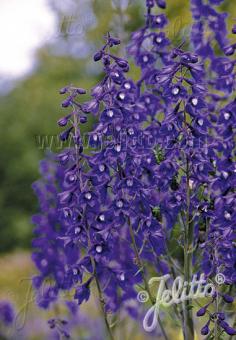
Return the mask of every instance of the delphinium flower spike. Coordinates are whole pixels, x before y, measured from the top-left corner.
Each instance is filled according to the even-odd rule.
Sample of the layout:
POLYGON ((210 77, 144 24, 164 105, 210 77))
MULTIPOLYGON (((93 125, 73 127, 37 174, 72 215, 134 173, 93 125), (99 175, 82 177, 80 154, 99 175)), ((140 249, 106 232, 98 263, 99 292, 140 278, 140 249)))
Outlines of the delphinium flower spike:
MULTIPOLYGON (((157 184, 158 189, 162 187, 165 194, 165 199, 159 199, 160 215, 171 231, 179 215, 184 225, 189 225, 191 236, 187 230, 187 248, 198 250, 198 237, 203 231, 206 236, 206 225, 214 215, 212 207, 212 199, 208 199, 212 190, 212 185, 215 181, 215 164, 219 150, 231 150, 235 148, 231 138, 234 133, 232 129, 232 122, 228 123, 230 128, 223 128, 223 121, 232 117, 231 110, 223 109, 220 122, 213 112, 226 97, 217 95, 211 92, 211 88, 222 89, 227 93, 231 93, 234 86, 233 75, 234 62, 225 58, 216 58, 213 51, 207 54, 196 47, 195 52, 186 52, 180 47, 166 51, 165 66, 161 69, 155 69, 155 62, 158 58, 153 49, 154 42, 148 45, 145 41, 144 34, 152 21, 147 19, 145 28, 133 34, 133 40, 129 48, 130 52, 135 55, 137 61, 144 52, 152 53, 151 62, 140 64, 143 72, 139 83, 144 82, 148 87, 142 95, 146 100, 147 113, 146 117, 151 114, 151 118, 148 129, 157 137, 157 155, 160 166, 160 180, 157 184), (209 74, 206 70, 204 65, 206 57, 210 57, 212 61, 211 65, 213 72, 220 73, 221 78, 208 80, 209 74), (229 136, 222 146, 219 136, 219 129, 229 136), (186 176, 182 176, 182 181, 179 175, 183 171, 186 176), (224 88, 222 81, 228 83, 224 88), (161 118, 164 110, 165 118, 161 118), (155 114, 159 113, 159 117, 155 114)), ((192 2, 197 6, 192 8, 194 12, 197 8, 200 14, 193 14, 197 21, 202 16, 212 13, 216 20, 224 20, 227 15, 220 15, 211 7, 212 3, 206 6, 200 1, 192 2)), ((233 243, 233 227, 229 225, 230 237, 227 241, 227 256, 232 259, 229 266, 234 265, 235 259, 231 254, 233 243)), ((215 38, 223 49, 227 43, 225 23, 218 35, 216 30, 215 38)), ((153 6, 149 4, 147 14, 151 19, 153 6)), ((233 189, 232 182, 227 181, 227 187, 233 189)), ((228 175, 226 162, 223 174, 228 175)), ((209 243, 214 249, 215 245, 210 238, 209 243)), ((232 155, 230 151, 228 159, 232 160, 232 155)), ((231 194, 231 204, 235 201, 231 194)), ((216 206, 214 210, 222 214, 216 206)), ((196 39, 200 37, 196 32, 196 39)), ((159 172, 155 172, 157 179, 159 172)), ((222 191, 218 195, 222 198, 222 191)), ((194 254, 199 256, 200 252, 194 254)), ((213 23, 209 23, 212 28, 213 23)), ((221 243, 222 238, 218 238, 221 243)), ((191 275, 186 280, 191 279, 191 275)))
MULTIPOLYGON (((58 165, 43 163, 44 181, 34 185, 41 202, 42 215, 34 218, 39 236, 33 243, 37 250, 33 256, 41 274, 33 280, 38 288, 46 278, 53 277, 54 286, 49 287, 41 301, 41 305, 46 307, 57 298, 60 289, 75 289, 74 299, 80 304, 90 299, 91 285, 96 284, 109 336, 113 338, 108 315, 124 308, 137 318, 137 314, 128 302, 135 302, 137 286, 142 285, 148 292, 151 303, 156 304, 148 285, 148 277, 153 270, 161 274, 171 273, 171 279, 183 274, 185 281, 190 282, 193 274, 201 274, 201 270, 205 271, 206 278, 212 282, 216 274, 222 273, 226 280, 224 287, 217 287, 215 294, 197 313, 198 318, 208 314, 210 318, 202 329, 202 335, 210 334, 212 325, 216 334, 221 331, 231 335, 235 332, 221 310, 223 303, 233 303, 229 291, 235 281, 235 275, 232 269, 235 264, 234 240, 235 216, 235 144, 234 140, 236 103, 232 95, 235 86, 234 61, 231 56, 234 51, 234 44, 229 45, 225 21, 227 16, 216 8, 224 1, 210 0, 206 3, 200 0, 192 0, 192 10, 194 21, 192 32, 193 49, 186 51, 184 41, 180 46, 172 47, 163 29, 169 23, 164 13, 159 12, 167 7, 165 1, 148 0, 144 27, 133 33, 128 51, 141 71, 141 78, 136 82, 128 77, 129 66, 128 61, 112 53, 112 47, 120 44, 120 40, 107 33, 105 44, 94 56, 94 61, 103 63, 104 77, 91 91, 91 99, 83 104, 77 98, 86 91, 71 85, 60 90, 67 95, 61 106, 71 111, 58 121, 59 126, 67 128, 60 135, 63 142, 72 137, 73 145, 57 155, 58 165), (88 113, 95 114, 97 123, 88 135, 90 149, 85 151, 79 125, 86 123, 88 113), (212 41, 216 41, 224 57, 217 55, 212 41), (206 40, 204 33, 207 27, 211 30, 211 39, 206 40), (217 308, 212 311, 213 304, 217 308)), ((190 300, 173 309, 183 326, 183 333, 186 340, 194 337, 194 326, 190 300)), ((161 323, 164 337, 168 337, 161 323)))

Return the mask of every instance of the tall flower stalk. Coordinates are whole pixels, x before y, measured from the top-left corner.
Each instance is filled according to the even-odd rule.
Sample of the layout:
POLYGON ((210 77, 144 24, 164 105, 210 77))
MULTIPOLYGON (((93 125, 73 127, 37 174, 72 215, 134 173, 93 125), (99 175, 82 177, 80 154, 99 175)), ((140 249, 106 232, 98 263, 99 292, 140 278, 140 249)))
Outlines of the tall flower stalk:
MULTIPOLYGON (((154 273, 161 275, 170 274, 170 279, 165 286, 169 288, 178 275, 182 276, 187 285, 186 294, 190 293, 190 282, 204 272, 207 281, 215 283, 216 291, 196 313, 197 317, 210 316, 200 333, 216 339, 222 334, 235 335, 236 331, 229 325, 230 317, 224 313, 224 306, 233 302, 233 285, 236 279, 234 268, 236 260, 234 248, 235 228, 235 186, 236 176, 234 135, 236 104, 232 94, 235 89, 234 56, 236 46, 227 39, 226 19, 227 15, 216 10, 223 0, 191 0, 193 23, 189 50, 185 49, 186 41, 177 47, 172 45, 165 33, 168 20, 163 11, 168 4, 163 0, 147 0, 144 26, 132 34, 126 51, 140 69, 140 79, 136 82, 129 77, 129 62, 113 53, 120 40, 108 33, 104 45, 94 56, 94 61, 103 63, 104 78, 91 89, 91 99, 86 102, 79 100, 86 90, 71 85, 61 89, 60 93, 67 96, 61 106, 69 111, 57 123, 66 129, 59 135, 63 142, 72 137, 75 145, 43 162, 41 167, 43 179, 33 185, 41 204, 41 213, 32 219, 36 225, 33 258, 40 273, 34 280, 34 285, 39 291, 39 306, 46 308, 56 301, 61 290, 74 290, 74 299, 80 304, 89 299, 92 285, 96 285, 102 313, 109 338, 116 338, 108 319, 109 314, 115 315, 123 310, 135 319, 140 319, 141 308, 136 299, 139 286, 146 290, 151 304, 157 303, 148 284, 150 275, 154 273), (88 136, 88 150, 79 126, 86 123, 88 113, 96 116, 96 124, 88 136), (53 283, 40 297, 40 288, 48 277, 53 283), (220 274, 224 279, 224 286, 218 285, 215 277, 220 274), (206 29, 211 32, 210 37, 205 35, 206 29)), ((180 304, 172 306, 171 311, 178 321, 185 340, 193 339, 196 329, 193 307, 200 305, 189 297, 180 304)), ((159 315, 158 320, 164 339, 170 338, 166 320, 159 315)))

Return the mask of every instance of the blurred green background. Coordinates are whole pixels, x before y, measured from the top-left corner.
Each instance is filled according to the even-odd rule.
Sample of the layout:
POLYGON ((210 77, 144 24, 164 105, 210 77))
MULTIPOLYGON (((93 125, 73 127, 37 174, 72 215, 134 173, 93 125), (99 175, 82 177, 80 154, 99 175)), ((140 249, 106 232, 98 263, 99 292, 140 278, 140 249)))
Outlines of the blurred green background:
MULTIPOLYGON (((144 8, 145 0, 75 0, 48 0, 49 9, 53 12, 56 22, 55 32, 48 37, 37 51, 33 57, 35 66, 31 72, 21 78, 16 79, 0 81, 0 143, 1 147, 0 162, 0 251, 1 255, 0 260, 1 267, 0 280, 0 300, 8 298, 18 306, 22 306, 27 295, 28 287, 21 278, 30 278, 35 270, 30 261, 29 252, 31 245, 33 226, 31 222, 31 215, 37 213, 38 203, 31 188, 32 183, 39 178, 38 166, 48 149, 56 152, 60 151, 62 147, 57 138, 59 131, 56 121, 64 115, 60 105, 62 98, 57 91, 69 83, 88 89, 95 85, 102 76, 102 69, 100 65, 93 62, 93 54, 103 43, 103 37, 108 31, 121 38, 124 45, 128 40, 131 33, 144 22, 144 8)), ((167 34, 176 46, 189 37, 190 32, 191 18, 188 0, 167 0, 168 6, 167 14, 171 24, 167 27, 167 34)), ((236 16, 236 1, 227 0, 222 8, 230 13, 229 26, 236 16)), ((137 78, 139 74, 135 67, 131 63, 131 75, 137 78)), ((94 121, 90 120, 86 130, 91 128, 94 121)), ((15 39, 24 38, 18 36, 16 27, 15 39)), ((32 309, 32 315, 39 312, 32 309)), ((8 35, 7 30, 1 34, 8 35)), ((177 332, 174 337, 178 339, 177 332)), ((31 14, 26 12, 26 16, 31 14)))
MULTIPOLYGON (((0 166, 0 252, 5 252, 17 248, 29 248, 32 235, 31 215, 37 211, 37 201, 31 189, 31 185, 39 176, 38 168, 39 160, 44 158, 45 153, 51 142, 53 151, 59 151, 61 146, 56 137, 59 131, 56 122, 63 114, 60 104, 62 99, 58 93, 58 89, 70 83, 83 87, 88 89, 96 83, 101 76, 101 67, 93 62, 92 55, 103 43, 103 37, 108 30, 121 37, 123 43, 127 42, 131 31, 135 30, 143 21, 144 6, 145 0, 84 0, 68 0, 62 5, 62 1, 48 0, 48 6, 55 16, 57 25, 56 30, 53 35, 49 37, 35 55, 36 66, 30 74, 22 79, 16 80, 11 91, 5 91, 4 84, 1 85, 0 108, 1 131, 0 136, 1 149, 0 166)), ((167 13, 170 20, 167 34, 177 44, 189 36, 190 30, 191 16, 189 10, 189 1, 185 0, 169 0, 167 13)), ((236 6, 233 1, 225 1, 224 9, 230 13, 231 23, 236 15, 236 6)), ((137 77, 136 69, 131 67, 131 74, 137 77)), ((21 39, 17 35, 16 29, 16 39, 21 39)), ((0 33, 7 35, 7 31, 0 33)))
MULTIPOLYGON (((95 84, 101 76, 101 70, 100 65, 94 64, 92 58, 93 52, 102 45, 104 36, 108 30, 120 36, 125 43, 129 39, 129 34, 143 22, 143 5, 145 1, 107 0, 87 1, 87 5, 81 0, 68 1, 66 6, 58 6, 60 2, 51 0, 48 4, 55 14, 57 22, 57 28, 54 36, 49 38, 36 54, 37 65, 33 72, 22 80, 18 80, 11 91, 4 95, 0 95, 0 113, 1 125, 0 142, 2 147, 0 161, 0 252, 5 252, 17 248, 29 248, 32 235, 31 215, 37 211, 37 201, 31 189, 31 184, 39 177, 38 168, 39 160, 43 158, 48 147, 55 151, 59 151, 61 146, 56 137, 59 131, 56 122, 63 114, 60 104, 62 99, 58 93, 58 89, 70 83, 83 87, 88 89, 95 84)), ((167 13, 170 20, 170 25, 167 29, 169 37, 174 39, 176 44, 184 40, 190 31, 191 17, 189 11, 189 1, 185 0, 172 1, 168 2, 168 9, 167 13)), ((236 11, 236 7, 233 1, 228 1, 224 7, 233 15, 236 11)), ((135 75, 135 68, 130 71, 135 75)))

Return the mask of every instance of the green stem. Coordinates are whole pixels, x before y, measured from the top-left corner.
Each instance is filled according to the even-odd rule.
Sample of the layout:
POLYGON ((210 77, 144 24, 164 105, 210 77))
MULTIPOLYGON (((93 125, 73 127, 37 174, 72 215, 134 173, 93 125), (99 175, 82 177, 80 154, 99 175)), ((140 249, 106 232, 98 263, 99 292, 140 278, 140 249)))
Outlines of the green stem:
POLYGON ((100 285, 99 281, 96 274, 96 267, 94 267, 94 273, 97 289, 100 303, 103 316, 107 331, 107 332, 109 336, 110 340, 114 340, 114 339, 110 326, 107 316, 107 314, 105 308, 105 302, 104 298, 100 285))
MULTIPOLYGON (((90 257, 93 269, 93 274, 95 278, 96 285, 98 293, 98 296, 100 304, 101 310, 108 335, 110 340, 114 340, 114 339, 110 326, 108 319, 107 314, 105 307, 105 301, 103 293, 98 279, 96 268, 96 263, 93 257, 91 255, 90 257)), ((89 227, 87 224, 87 231, 89 247, 90 249, 91 243, 89 229, 89 227)))
MULTIPOLYGON (((189 282, 191 281, 192 273, 193 241, 193 224, 190 217, 190 199, 191 195, 190 182, 190 167, 189 160, 187 157, 186 164, 186 203, 187 207, 186 212, 186 220, 184 234, 184 281, 189 282)), ((191 306, 191 300, 186 300, 183 305, 184 311, 184 325, 183 334, 185 340, 189 340, 194 339, 194 329, 191 306)))
POLYGON ((122 45, 121 43, 118 53, 119 51, 120 56, 125 55, 125 50, 124 48, 126 40, 125 27, 125 14, 123 9, 121 5, 121 0, 117 9, 119 18, 119 23, 120 23, 117 28, 118 28, 118 35, 119 39, 122 41, 122 45))
MULTIPOLYGON (((183 311, 181 308, 180 311, 178 309, 176 304, 173 305, 175 313, 178 319, 180 319, 181 324, 183 329, 184 329, 184 318, 183 311)), ((176 277, 176 274, 174 269, 171 265, 170 271, 171 270, 172 275, 175 281, 176 277)), ((168 259, 173 265, 173 262, 170 255, 168 253, 167 255, 168 259)), ((168 287, 167 288, 168 290, 168 287)))
MULTIPOLYGON (((215 322, 214 327, 214 340, 218 340, 218 326, 217 322, 215 322)), ((216 298, 216 312, 218 312, 218 295, 216 298)))
MULTIPOLYGON (((73 105, 74 113, 75 111, 74 115, 73 120, 74 118, 74 128, 75 136, 77 136, 79 129, 78 124, 78 120, 76 108, 73 105)), ((76 161, 76 166, 78 166, 79 160, 79 156, 78 147, 77 143, 75 143, 75 147, 76 161)))
MULTIPOLYGON (((130 219, 128 220, 129 230, 130 234, 134 251, 138 267, 139 267, 142 277, 145 289, 147 292, 151 301, 152 305, 155 305, 156 302, 151 293, 148 282, 145 275, 144 266, 140 257, 134 234, 130 219)), ((164 340, 168 340, 168 337, 166 333, 159 315, 158 316, 158 322, 162 332, 163 336, 166 339, 164 340)))

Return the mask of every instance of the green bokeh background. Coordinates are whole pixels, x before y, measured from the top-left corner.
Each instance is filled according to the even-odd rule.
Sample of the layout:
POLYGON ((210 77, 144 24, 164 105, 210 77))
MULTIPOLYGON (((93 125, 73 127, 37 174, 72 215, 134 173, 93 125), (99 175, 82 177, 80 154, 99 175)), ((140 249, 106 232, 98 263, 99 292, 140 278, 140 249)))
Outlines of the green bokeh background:
MULTIPOLYGON (((112 6, 110 0, 97 0, 91 1, 91 9, 96 20, 96 24, 91 27, 84 26, 82 31, 69 36, 68 31, 68 23, 71 19, 71 15, 65 14, 57 5, 57 1, 50 0, 49 4, 53 9, 57 18, 59 35, 53 42, 49 39, 36 55, 37 65, 33 73, 16 83, 14 89, 7 94, 0 96, 0 141, 1 145, 0 172, 0 252, 5 252, 18 248, 30 248, 30 242, 32 235, 31 215, 37 212, 37 200, 31 188, 31 184, 39 177, 38 166, 40 159, 44 158, 46 147, 40 147, 39 141, 42 136, 56 136, 59 131, 56 122, 63 114, 60 104, 62 99, 58 93, 58 89, 70 83, 89 89, 101 78, 102 74, 101 66, 92 64, 92 53, 103 44, 103 35, 108 31, 121 35, 123 41, 126 42, 131 31, 135 30, 143 21, 144 0, 136 1, 130 0, 130 4, 123 14, 119 7, 112 6), (69 47, 81 40, 85 40, 89 51, 86 57, 82 59, 80 49, 71 57, 69 47), (61 44, 68 43, 68 50, 62 56, 56 52, 61 44)), ((167 13, 170 23, 167 33, 170 38, 174 40, 174 44, 177 45, 186 39, 190 33, 191 16, 189 10, 189 1, 183 0, 169 0, 167 13)), ((236 6, 235 1, 225 1, 223 9, 228 11, 230 25, 236 16, 236 6)), ((72 1, 78 10, 73 12, 73 21, 79 23, 81 19, 81 0, 70 0, 68 6, 72 1)), ((54 138, 53 151, 59 151, 60 146, 54 138)), ((131 74, 137 79, 138 73, 134 66, 131 69, 131 74)), ((90 13, 82 13, 85 17, 90 13)), ((91 128, 92 120, 87 128, 91 128)), ((113 1, 118 4, 119 0, 113 1)))
MULTIPOLYGON (((62 98, 58 92, 60 88, 70 83, 88 89, 95 85, 102 77, 102 70, 100 64, 95 64, 92 59, 93 54, 103 43, 103 36, 109 31, 120 37, 125 44, 128 40, 131 32, 142 25, 145 0, 130 0, 130 5, 123 12, 117 5, 120 0, 110 0, 64 0, 64 11, 58 4, 61 0, 47 0, 55 13, 58 25, 56 35, 49 38, 36 54, 35 59, 37 65, 32 73, 15 83, 13 89, 4 95, 4 88, 0 88, 0 143, 1 147, 0 160, 0 272, 0 300, 5 299, 12 301, 21 317, 26 309, 26 324, 22 332, 29 331, 28 336, 22 339, 38 340, 46 339, 41 326, 47 327, 47 318, 54 316, 53 312, 44 313, 35 307, 34 300, 29 303, 29 296, 30 278, 36 272, 30 259, 30 251, 33 227, 30 217, 38 211, 38 202, 31 188, 32 183, 39 178, 39 161, 44 158, 47 151, 47 143, 42 147, 42 140, 50 142, 53 137, 52 151, 57 152, 61 150, 61 146, 56 137, 60 131, 56 123, 59 118, 63 116, 63 111, 60 105, 62 98), (71 21, 77 28, 81 28, 81 19, 84 19, 81 30, 74 29, 73 34, 68 34, 71 21), (38 325, 39 329, 35 332, 33 324, 35 320, 42 320, 43 324, 38 325), (66 3, 70 9, 71 3, 76 10, 68 14, 66 3), (89 4, 90 9, 83 12, 84 4, 89 4), (90 26, 89 22, 91 16, 95 22, 90 26), (83 45, 75 48, 83 40, 83 45), (58 52, 63 45, 63 53, 58 52)), ((168 7, 167 12, 170 24, 167 29, 167 34, 176 46, 189 38, 191 21, 191 15, 189 9, 189 0, 167 0, 168 7)), ((229 28, 233 24, 236 13, 236 0, 226 0, 221 9, 229 13, 229 28)), ((169 333, 177 340, 182 340, 181 329, 173 326, 171 317, 166 321, 169 333)), ((132 332, 132 339, 138 340, 149 339, 148 334, 142 335, 139 330, 132 332)), ((139 72, 131 62, 130 77, 139 78, 139 72)), ((97 313, 93 301, 88 314, 92 315, 91 311, 97 313)), ((91 118, 85 129, 91 129, 94 122, 91 118)), ((128 319, 127 334, 131 331, 128 319)), ((119 53, 124 52, 123 44, 119 53)), ((120 336, 121 339, 130 339, 127 337, 120 336)), ((21 38, 16 35, 16 40, 21 38)), ((187 49, 192 47, 185 45, 187 49)), ((122 326, 123 332, 126 327, 122 326)))

